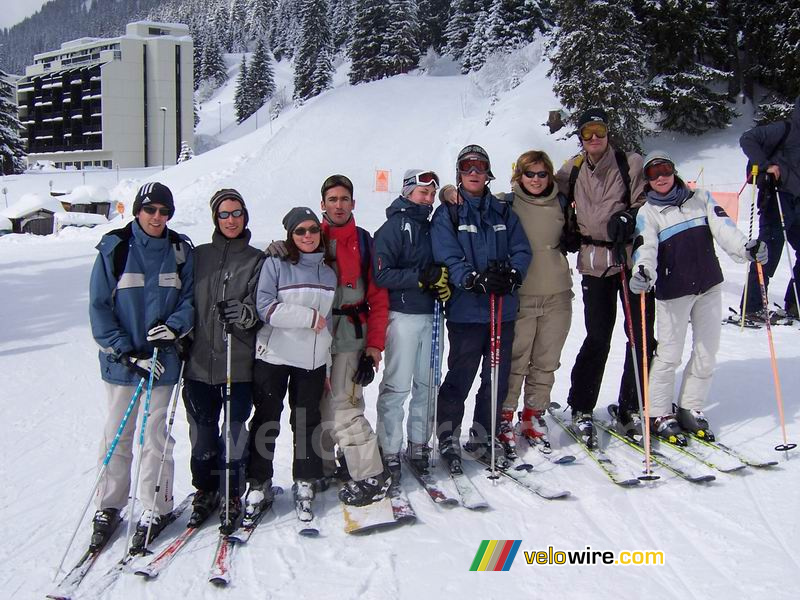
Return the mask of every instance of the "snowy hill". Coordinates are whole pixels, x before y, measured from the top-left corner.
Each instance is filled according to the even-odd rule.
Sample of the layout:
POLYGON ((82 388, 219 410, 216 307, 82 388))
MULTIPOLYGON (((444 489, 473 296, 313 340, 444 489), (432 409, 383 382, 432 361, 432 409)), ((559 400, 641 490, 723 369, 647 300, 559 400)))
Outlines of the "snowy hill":
MULTIPOLYGON (((319 540, 296 537, 287 493, 276 505, 279 517, 263 525, 235 557, 234 584, 222 591, 204 581, 217 538, 215 528, 206 528, 155 582, 124 574, 106 598, 426 598, 435 595, 450 598, 793 598, 800 557, 795 542, 799 537, 800 458, 786 460, 771 449, 781 441, 765 331, 725 328, 708 413, 720 438, 750 453, 780 460, 778 468, 718 476, 712 484, 693 485, 662 471, 660 482, 632 490, 618 488, 551 423, 555 443, 577 454, 577 465, 543 467, 541 478, 548 486, 572 490, 572 499, 547 502, 503 481, 493 485, 474 464, 468 471, 493 508, 485 513, 435 507, 408 474, 402 482, 419 516, 418 524, 367 537, 348 537, 334 492, 324 495, 319 540), (523 552, 549 548, 560 550, 663 551, 665 566, 535 566, 526 564, 523 552), (467 571, 483 539, 522 539, 510 576, 500 579, 467 571)), ((493 159, 494 191, 506 191, 511 162, 525 149, 544 148, 558 165, 577 150, 574 138, 564 140, 541 125, 555 102, 543 62, 533 65, 517 87, 500 93, 491 106, 492 80, 454 75, 402 76, 355 87, 340 86, 256 129, 222 123, 231 141, 174 168, 123 172, 118 183, 114 172, 30 174, 6 178, 10 201, 28 192, 47 194, 49 179, 57 189, 70 189, 81 183, 106 186, 113 200, 126 201, 128 214, 136 187, 145 181, 163 181, 175 192, 177 211, 170 227, 189 234, 196 244, 208 242, 212 229, 207 199, 219 187, 237 187, 248 202, 255 245, 285 235, 279 221, 291 206, 319 207, 319 186, 326 175, 342 171, 355 181, 356 222, 374 231, 383 221, 385 208, 396 195, 405 168, 434 168, 445 182, 453 182, 455 153, 466 143, 483 144, 493 159), (374 169, 391 170, 391 193, 373 192, 374 169)), ((0 332, 0 372, 4 373, 0 476, 2 596, 12 598, 43 597, 93 481, 105 399, 88 322, 88 278, 99 237, 118 222, 91 230, 65 230, 53 237, 9 236, 0 237, 0 262, 3 326, 0 332)), ((733 128, 707 137, 652 140, 648 145, 666 147, 689 180, 699 171, 713 189, 737 192, 744 163, 736 139, 749 122, 744 116, 733 128)), ((797 328, 781 327, 774 332, 784 393, 788 438, 800 439, 800 347, 797 328)), ((574 275, 575 315, 552 396, 564 403, 572 364, 584 336, 579 277, 574 275)), ((625 350, 621 321, 614 339, 597 411, 615 401, 625 350)), ((176 500, 190 491, 188 432, 182 404, 176 422, 176 500)), ((725 278, 723 306, 736 305, 745 269, 721 255, 725 278)), ((275 483, 290 488, 288 424, 278 442, 275 483)), ((91 597, 93 581, 124 553, 119 540, 98 562, 78 597, 91 597)), ((204 131, 211 136, 223 96, 217 95, 204 105, 204 131)), ((789 270, 783 261, 774 280, 773 298, 784 292, 789 270)), ((366 392, 369 418, 373 421, 379 376, 366 392)), ((85 522, 68 562, 74 561, 90 530, 85 522)), ((748 215, 749 187, 741 199, 741 214, 748 215)), ((628 468, 638 468, 638 459, 631 453, 628 468)))

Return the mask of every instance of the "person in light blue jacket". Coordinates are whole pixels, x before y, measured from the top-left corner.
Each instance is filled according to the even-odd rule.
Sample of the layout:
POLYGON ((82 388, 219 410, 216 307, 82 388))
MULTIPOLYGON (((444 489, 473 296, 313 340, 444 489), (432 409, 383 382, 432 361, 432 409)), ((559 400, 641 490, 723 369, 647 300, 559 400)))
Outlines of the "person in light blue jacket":
MULTIPOLYGON (((142 458, 141 501, 144 509, 137 528, 140 538, 152 519, 151 538, 159 533, 173 507, 172 486, 174 466, 172 459, 173 439, 164 440, 166 410, 173 387, 178 381, 181 361, 175 344, 192 329, 194 323, 192 246, 189 238, 168 230, 167 222, 174 214, 174 203, 170 189, 159 183, 147 183, 138 190, 133 207, 134 220, 125 227, 106 234, 97 245, 98 253, 90 278, 90 320, 93 337, 100 347, 99 363, 108 398, 107 418, 100 444, 98 468, 102 463, 140 379, 147 378, 152 368, 154 380, 142 458), (166 443, 167 451, 161 480, 157 481, 160 459, 166 443), (158 360, 151 365, 154 347, 159 347, 158 360), (153 497, 157 484, 160 491, 153 504, 153 497)), ((131 486, 130 475, 136 419, 134 412, 129 419, 99 486, 96 501, 98 509, 94 519, 93 545, 102 546, 116 525, 121 508, 127 503, 131 486)))

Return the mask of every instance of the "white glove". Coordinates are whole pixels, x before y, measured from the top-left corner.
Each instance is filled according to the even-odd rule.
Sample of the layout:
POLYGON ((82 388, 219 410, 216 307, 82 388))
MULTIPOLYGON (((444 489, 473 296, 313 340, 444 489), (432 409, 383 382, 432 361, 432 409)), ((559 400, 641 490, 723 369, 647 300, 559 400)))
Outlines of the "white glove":
POLYGON ((147 341, 158 347, 165 347, 174 343, 177 338, 177 332, 165 324, 161 324, 153 327, 147 333, 147 341))
POLYGON ((153 366, 152 355, 142 356, 124 355, 123 358, 126 362, 126 366, 142 377, 148 378, 152 367, 154 380, 158 380, 160 376, 164 374, 164 367, 160 361, 156 360, 153 366))
POLYGON ((630 291, 635 294, 647 293, 652 287, 652 277, 644 266, 640 266, 639 270, 632 275, 629 284, 630 291))
POLYGON ((764 264, 768 262, 768 248, 765 242, 756 239, 746 242, 745 248, 747 251, 749 260, 758 262, 764 264))

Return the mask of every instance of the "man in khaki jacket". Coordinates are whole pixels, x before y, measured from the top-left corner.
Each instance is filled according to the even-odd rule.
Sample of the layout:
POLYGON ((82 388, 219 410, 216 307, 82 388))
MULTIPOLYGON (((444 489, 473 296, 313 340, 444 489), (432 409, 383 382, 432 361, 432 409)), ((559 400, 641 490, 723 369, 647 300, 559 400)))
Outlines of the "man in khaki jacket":
MULTIPOLYGON (((622 301, 622 279, 619 272, 624 264, 624 278, 630 278, 630 258, 636 211, 644 202, 641 154, 617 151, 609 143, 608 116, 604 110, 594 107, 581 115, 577 126, 583 150, 563 165, 556 175, 559 188, 574 204, 581 244, 577 266, 583 278, 581 282, 586 336, 573 367, 568 402, 572 410, 573 426, 590 446, 597 443, 591 416, 598 397, 617 314, 617 297, 622 301)), ((641 423, 638 411, 637 388, 631 354, 627 352, 618 400, 621 426, 627 435, 641 436, 641 423)), ((630 295, 632 318, 639 373, 641 378, 642 326, 638 295, 630 295)), ((646 316, 648 360, 652 355, 655 343, 653 334, 654 300, 651 292, 646 298, 646 316)))

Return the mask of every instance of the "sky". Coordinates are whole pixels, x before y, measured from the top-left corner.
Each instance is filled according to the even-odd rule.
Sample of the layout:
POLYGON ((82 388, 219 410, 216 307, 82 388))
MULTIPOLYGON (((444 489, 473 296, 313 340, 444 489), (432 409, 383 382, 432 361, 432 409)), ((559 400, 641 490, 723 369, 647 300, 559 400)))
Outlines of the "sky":
POLYGON ((33 14, 41 8, 48 0, 0 0, 0 27, 10 27, 21 21, 25 18, 33 14))

